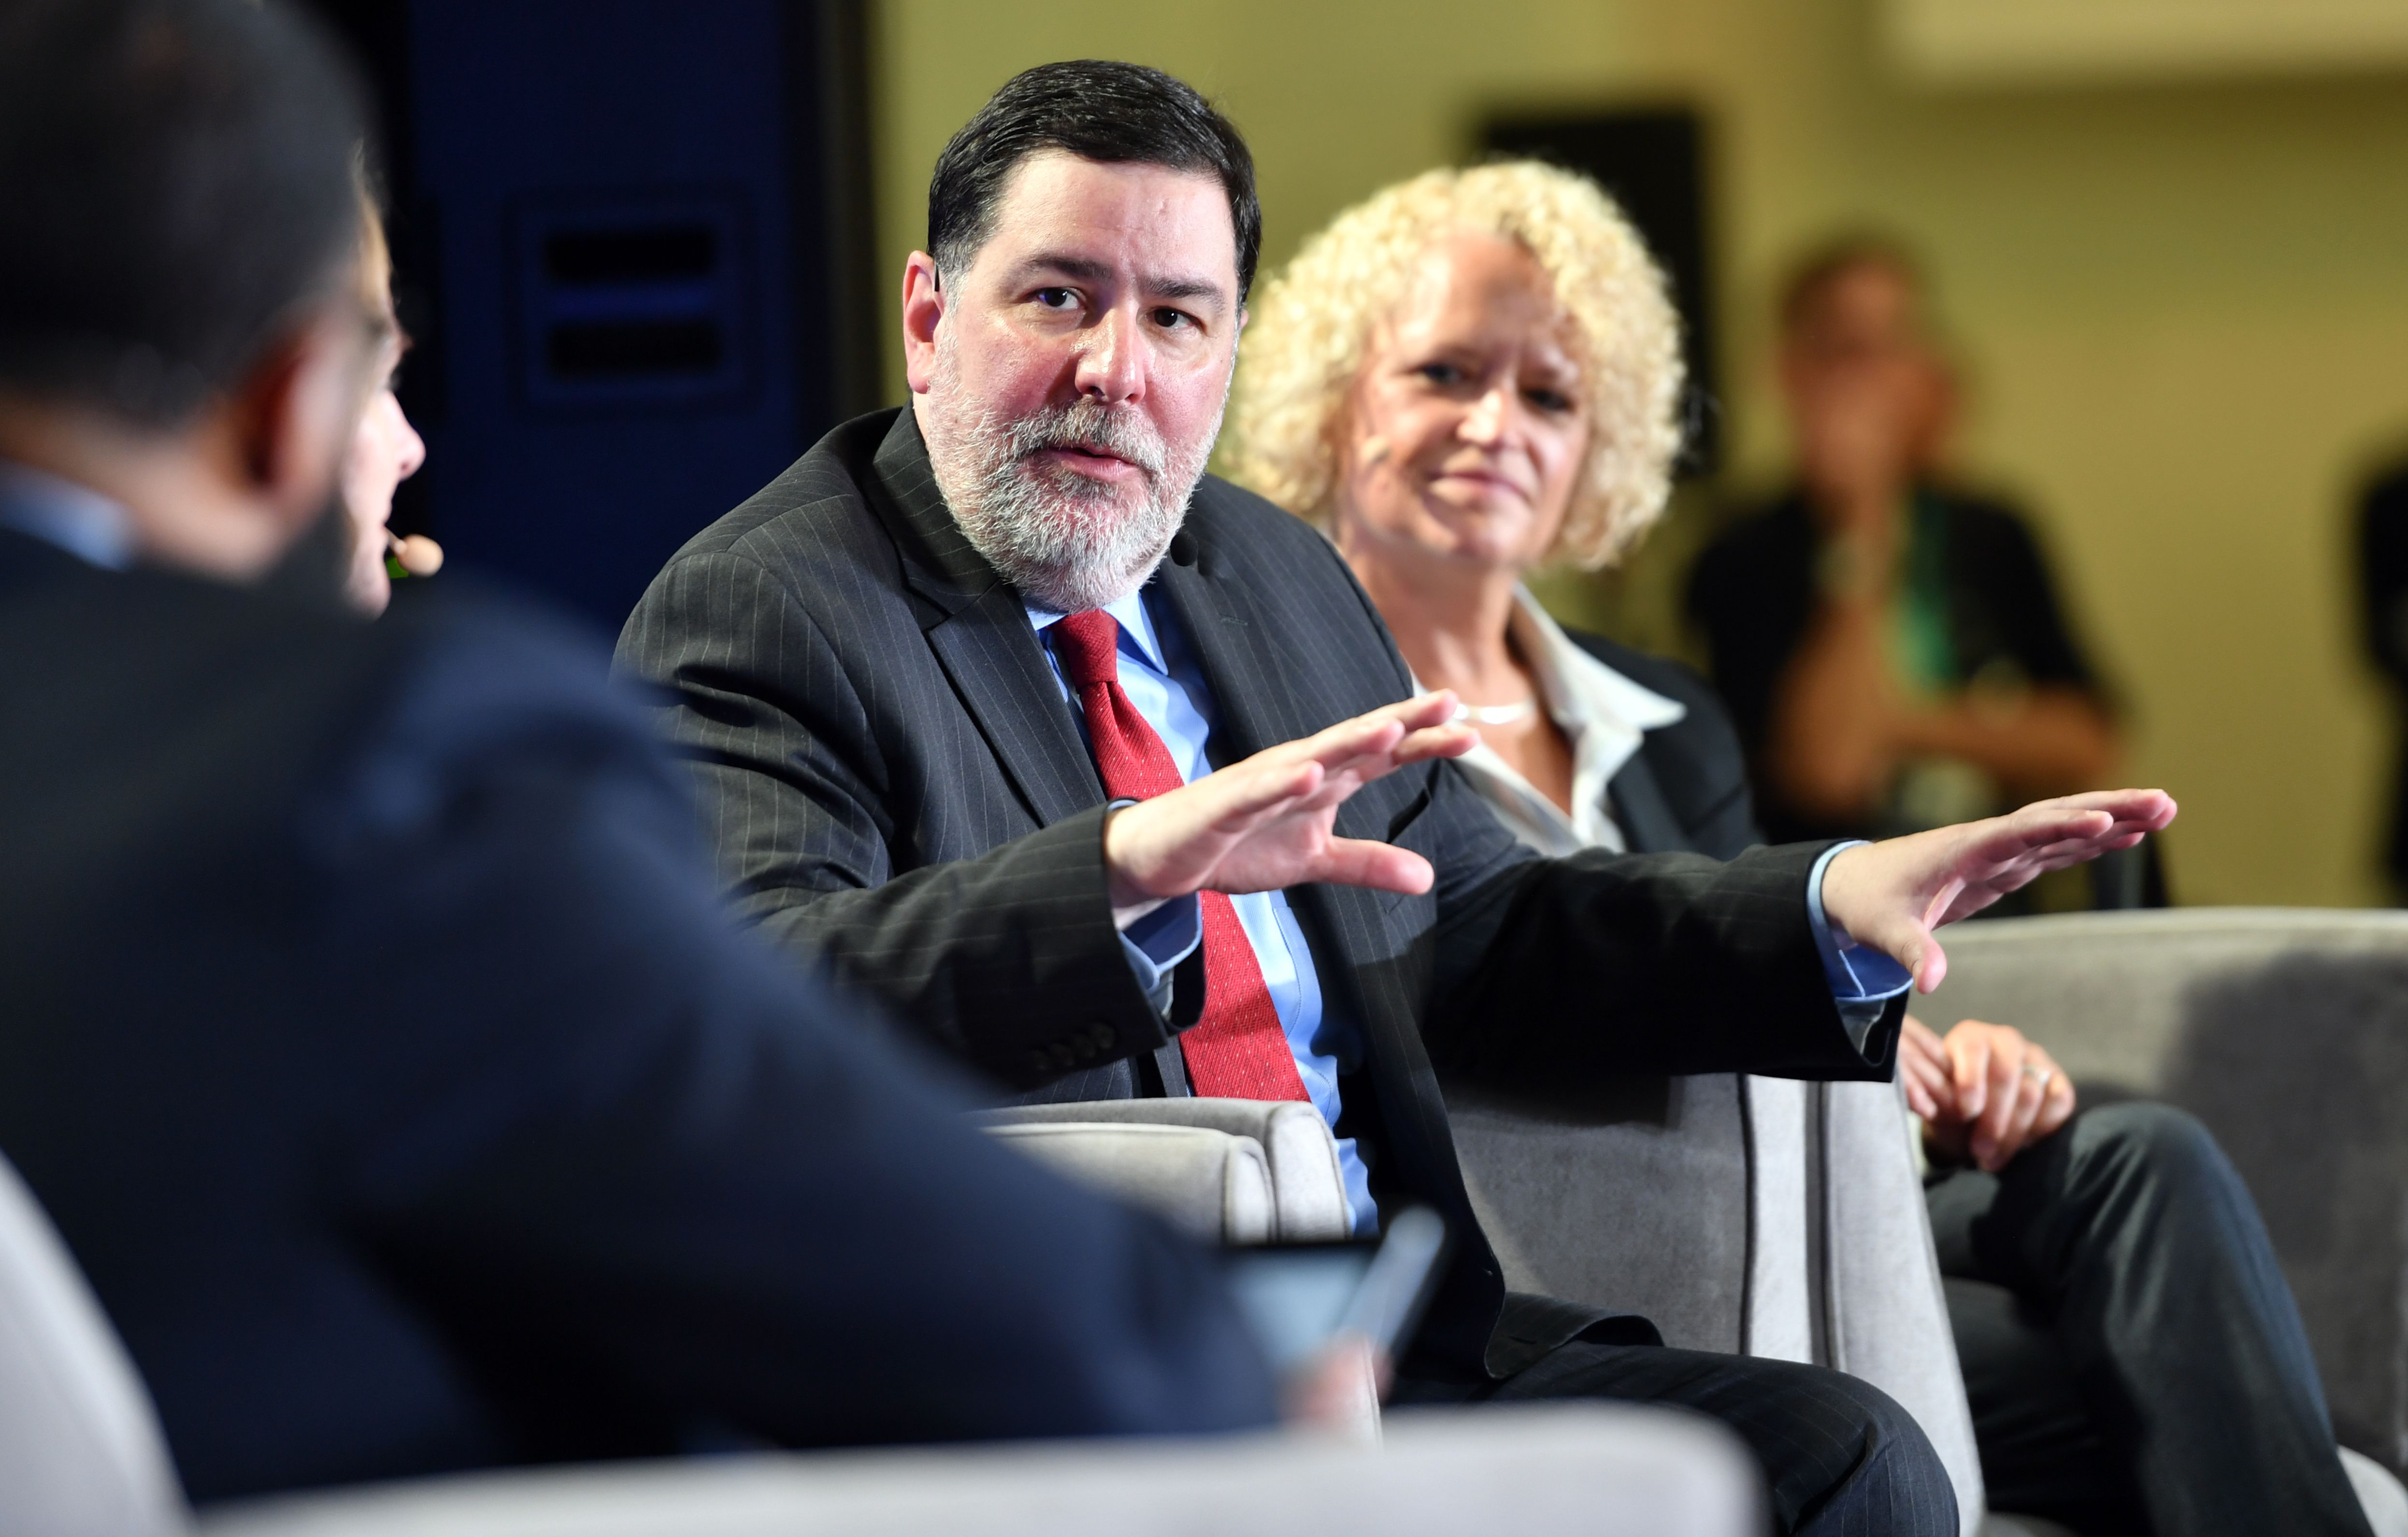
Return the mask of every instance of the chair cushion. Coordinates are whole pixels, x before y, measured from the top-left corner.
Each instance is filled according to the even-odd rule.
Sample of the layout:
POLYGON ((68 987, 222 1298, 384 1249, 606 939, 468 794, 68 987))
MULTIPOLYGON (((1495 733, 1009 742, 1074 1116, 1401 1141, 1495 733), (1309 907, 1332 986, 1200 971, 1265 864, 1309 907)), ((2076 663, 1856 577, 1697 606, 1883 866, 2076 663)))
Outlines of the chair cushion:
POLYGON ((988 1126, 990 1135, 1075 1180, 1154 1212, 1204 1242, 1245 1245, 1269 1242, 1276 1234, 1270 1175, 1262 1146, 1253 1139, 1199 1127, 1099 1122, 1043 1121, 988 1126))

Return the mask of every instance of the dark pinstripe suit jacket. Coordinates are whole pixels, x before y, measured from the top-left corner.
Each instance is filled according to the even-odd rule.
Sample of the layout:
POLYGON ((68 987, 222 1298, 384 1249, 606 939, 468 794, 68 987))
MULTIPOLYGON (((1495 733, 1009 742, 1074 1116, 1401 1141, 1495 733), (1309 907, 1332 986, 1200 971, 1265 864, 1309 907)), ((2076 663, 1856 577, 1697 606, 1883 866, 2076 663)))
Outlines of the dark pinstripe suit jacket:
POLYGON ((1566 631, 1572 642, 1627 677, 1686 706, 1680 721, 1645 732, 1641 747, 1613 777, 1607 790, 1609 807, 1634 852, 1694 851, 1727 860, 1765 840, 1756 822, 1744 756, 1727 707, 1705 678, 1681 663, 1579 631, 1566 631))
MULTIPOLYGON (((620 668, 665 689, 660 725, 698 771, 710 832, 743 914, 886 999, 936 1042, 1034 1098, 1082 1099, 1162 1091, 1151 1063, 1200 998, 1200 961, 1179 977, 1173 1019, 1159 1017, 1137 988, 1111 924, 1099 835, 1105 796, 1016 592, 967 544, 939 495, 911 414, 886 411, 841 425, 768 487, 691 541, 656 577, 620 637, 620 668)), ((1746 1071, 1822 1078, 1885 1076, 1899 1009, 1894 1005, 1860 1054, 1831 1003, 1807 925, 1804 881, 1818 847, 1762 848, 1726 865, 1690 855, 1540 860, 1513 842, 1451 765, 1422 765, 1374 782, 1341 809, 1340 834, 1390 840, 1431 859, 1437 884, 1421 897, 1313 885, 1290 891, 1324 987, 1362 1024, 1365 1060, 1344 1084, 1344 1124, 1367 1151, 1376 1194, 1437 1205, 1460 1239, 1423 1337, 1423 1368, 1478 1372, 1503 1297, 1500 1274, 1466 1203, 1436 1074, 1530 1067, 1563 1073, 1746 1071)), ((1326 540, 1266 501, 1209 477, 1192 500, 1182 551, 1154 578, 1197 653, 1218 715, 1211 756, 1227 762, 1405 696, 1410 676, 1373 608, 1326 540)))

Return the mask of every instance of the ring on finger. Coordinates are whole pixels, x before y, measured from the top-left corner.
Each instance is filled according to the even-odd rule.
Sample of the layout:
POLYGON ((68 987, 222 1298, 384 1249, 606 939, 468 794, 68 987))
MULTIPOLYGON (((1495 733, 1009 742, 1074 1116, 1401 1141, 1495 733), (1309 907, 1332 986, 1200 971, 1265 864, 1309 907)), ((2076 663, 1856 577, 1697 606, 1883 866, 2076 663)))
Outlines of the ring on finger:
POLYGON ((2022 1066, 2021 1071, 2025 1076, 2038 1080, 2041 1088, 2044 1089, 2056 1074, 2051 1070, 2027 1063, 2022 1066))

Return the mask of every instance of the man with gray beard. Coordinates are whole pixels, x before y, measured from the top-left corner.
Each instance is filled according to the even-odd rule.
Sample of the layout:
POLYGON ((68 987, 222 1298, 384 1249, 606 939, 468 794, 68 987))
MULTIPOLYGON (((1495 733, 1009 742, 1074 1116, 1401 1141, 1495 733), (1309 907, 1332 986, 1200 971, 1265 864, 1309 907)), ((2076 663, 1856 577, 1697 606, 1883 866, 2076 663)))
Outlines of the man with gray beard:
POLYGON ((937 381, 927 394, 929 412, 942 423, 928 449, 939 486, 961 489, 949 498, 963 534, 992 566, 1031 601, 1061 614, 1100 607, 1140 586, 1174 538, 1217 430, 1176 453, 1143 420, 1119 415, 1093 397, 1040 409, 1016 422, 1001 422, 986 411, 955 427, 962 406, 953 331, 943 331, 937 350, 937 381), (1112 487, 1076 470, 1041 463, 1037 455, 1076 447, 1125 460, 1145 476, 1135 508, 1121 515, 1112 487))
POLYGON ((1447 761, 1471 747, 1451 695, 1412 698, 1411 676, 1338 554, 1298 519, 1202 472, 1228 389, 1260 238, 1251 161, 1238 133, 1188 86, 1149 68, 1085 61, 1039 67, 1011 79, 947 146, 931 178, 928 247, 906 263, 902 310, 912 406, 849 421, 674 557, 622 633, 620 667, 653 687, 662 729, 693 763, 735 906, 794 951, 886 998, 924 1041, 987 1072, 1001 1097, 1061 1101, 1184 1094, 1311 1102, 1334 1131, 1357 1232, 1406 1202, 1439 1208, 1458 1241, 1420 1338, 1398 1366, 1398 1396, 1421 1402, 1591 1397, 1676 1402, 1725 1420, 1756 1450, 1782 1531, 1956 1532, 1948 1478, 1913 1418, 1863 1381, 1811 1367, 1666 1348, 1646 1320, 1505 1291, 1457 1171, 1435 1072, 1742 1073, 1885 1080, 1909 985, 1935 986, 1945 962, 1930 931, 2053 868, 2130 844, 2173 816, 2158 791, 2101 792, 1892 843, 1756 848, 1726 865, 1685 855, 1541 859, 1512 840, 1447 761))

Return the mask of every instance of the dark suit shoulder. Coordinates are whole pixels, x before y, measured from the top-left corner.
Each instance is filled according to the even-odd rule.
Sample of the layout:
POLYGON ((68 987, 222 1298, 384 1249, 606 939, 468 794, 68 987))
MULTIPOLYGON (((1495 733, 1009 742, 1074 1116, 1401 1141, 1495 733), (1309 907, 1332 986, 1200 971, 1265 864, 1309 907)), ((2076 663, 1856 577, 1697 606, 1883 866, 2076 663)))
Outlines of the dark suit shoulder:
MULTIPOLYGON (((1399 672, 1405 667, 1376 608, 1332 542, 1312 524, 1258 494, 1213 475, 1201 479, 1192 499, 1186 527, 1199 544, 1199 556, 1211 576, 1241 585, 1259 594, 1280 594, 1286 603, 1301 598, 1305 607, 1334 602, 1351 603, 1365 618, 1399 672)), ((1338 617, 1325 611, 1324 620, 1338 617)))
POLYGON ((1602 662, 1651 690, 1676 700, 1694 712, 1707 712, 1718 717, 1726 714, 1722 702, 1703 676, 1681 661, 1646 652, 1598 634, 1567 628, 1565 633, 1577 645, 1602 662))
POLYGON ((1726 704, 1706 679, 1683 662, 1651 654, 1592 633, 1568 630, 1566 634, 1591 655, 1638 684, 1681 704, 1686 712, 1679 721, 1645 733, 1640 753, 1685 837, 1684 847, 1725 859, 1763 839, 1755 825, 1742 747, 1726 704))
POLYGON ((1736 622, 1767 602, 1804 592, 1811 579, 1816 539, 1813 521, 1801 498, 1791 495, 1742 511, 1731 519, 1708 543, 1691 569, 1684 597, 1690 619, 1709 629, 1736 622))
POLYGON ((15 662, 0 679, 0 739, 34 743, 33 722, 44 722, 45 750, 0 753, 0 798, 18 807, 43 804, 44 793, 107 795, 101 782, 120 775, 139 782, 163 761, 179 765, 180 784, 218 775, 230 789, 258 777, 289 786, 301 761, 318 753, 376 675, 391 639, 339 617, 277 603, 220 583, 144 568, 122 574, 93 568, 9 534, 0 537, 0 651, 15 662), (236 711, 242 730, 223 728, 236 711))
POLYGON ((2028 519, 2027 514, 2009 500, 1989 492, 1952 488, 1931 491, 1932 498, 1944 509, 1954 528, 1994 537, 2028 537, 2028 519))
POLYGON ((1190 528, 1208 529, 1232 536, 1269 539, 1291 550, 1309 543, 1328 544, 1311 523, 1250 490, 1212 474, 1199 479, 1191 503, 1190 528))
POLYGON ((0 778, 14 804, 41 804, 51 794, 100 799, 155 811, 165 848, 186 841, 163 830, 194 813, 217 834, 280 841, 325 833, 333 806, 429 807, 445 796, 435 788, 475 763, 489 766, 541 749, 587 765, 608 757, 641 763, 659 757, 638 714, 607 686, 607 654, 598 638, 572 621, 449 578, 444 591, 411 594, 379 624, 280 603, 214 582, 149 569, 119 574, 77 567, 10 590, 0 605, 0 651, 46 661, 0 681, 0 713, 50 722, 54 752, 9 755, 0 778), (153 784, 150 768, 167 761, 179 769, 167 792, 153 784), (77 698, 109 698, 108 711, 77 708, 77 698))
POLYGON ((1290 581, 1301 575, 1347 573, 1343 561, 1328 539, 1312 524, 1256 493, 1210 474, 1200 480, 1191 501, 1186 526, 1207 553, 1240 567, 1254 568, 1290 581))

